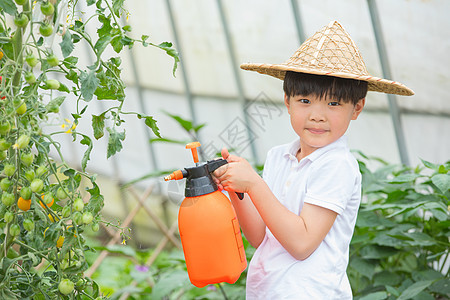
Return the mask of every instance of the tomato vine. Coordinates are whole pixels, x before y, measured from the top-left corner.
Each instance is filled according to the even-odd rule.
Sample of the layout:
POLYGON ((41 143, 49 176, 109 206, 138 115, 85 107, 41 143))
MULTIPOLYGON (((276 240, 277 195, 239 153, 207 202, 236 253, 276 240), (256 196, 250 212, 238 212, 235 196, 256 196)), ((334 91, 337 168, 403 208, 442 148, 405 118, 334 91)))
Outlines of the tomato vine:
POLYGON ((88 13, 77 11, 77 0, 1 0, 0 5, 0 188, 0 299, 21 299, 25 298, 42 299, 94 299, 100 296, 97 284, 82 274, 88 267, 84 253, 90 250, 82 234, 88 229, 98 231, 104 199, 93 175, 85 171, 95 143, 88 133, 81 132, 76 128, 80 122, 90 122, 95 140, 108 136, 107 158, 119 152, 125 139, 123 114, 132 114, 141 120, 160 138, 159 130, 153 117, 137 112, 124 111, 125 85, 121 77, 121 56, 110 57, 104 54, 108 46, 118 54, 125 49, 137 45, 157 47, 174 59, 173 74, 180 58, 170 42, 155 44, 148 41, 148 36, 144 35, 138 40, 130 36, 131 26, 120 24, 120 16, 125 13, 124 0, 86 0, 88 13), (62 153, 61 146, 55 138, 63 134, 70 134, 74 140, 87 147, 81 161, 81 170, 74 169, 66 163, 62 153), (64 119, 63 130, 43 130, 42 125, 47 122, 52 114, 59 115, 59 109, 66 99, 76 102, 76 108, 71 114, 71 119, 64 119), (87 44, 95 59, 91 65, 84 66, 72 52, 83 41, 87 44), (89 115, 86 110, 92 101, 107 100, 116 102, 98 115, 89 115), (87 28, 93 28, 96 21, 102 25, 93 34, 87 28), (50 156, 51 151, 56 151, 57 157, 50 156), (83 182, 87 182, 90 187, 84 188, 83 182))

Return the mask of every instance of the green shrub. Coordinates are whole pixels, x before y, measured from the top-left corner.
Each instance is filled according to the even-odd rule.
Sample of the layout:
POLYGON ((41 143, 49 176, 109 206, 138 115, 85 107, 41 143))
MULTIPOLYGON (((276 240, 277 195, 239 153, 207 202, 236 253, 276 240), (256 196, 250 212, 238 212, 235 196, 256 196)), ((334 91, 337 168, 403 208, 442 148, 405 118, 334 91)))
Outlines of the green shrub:
POLYGON ((361 205, 351 246, 348 273, 355 299, 445 299, 450 296, 449 273, 449 246, 450 226, 449 211, 450 179, 449 172, 450 164, 436 165, 425 161, 415 169, 388 164, 378 159, 381 166, 372 173, 367 164, 375 162, 361 154, 360 167, 363 177, 363 201, 361 205))

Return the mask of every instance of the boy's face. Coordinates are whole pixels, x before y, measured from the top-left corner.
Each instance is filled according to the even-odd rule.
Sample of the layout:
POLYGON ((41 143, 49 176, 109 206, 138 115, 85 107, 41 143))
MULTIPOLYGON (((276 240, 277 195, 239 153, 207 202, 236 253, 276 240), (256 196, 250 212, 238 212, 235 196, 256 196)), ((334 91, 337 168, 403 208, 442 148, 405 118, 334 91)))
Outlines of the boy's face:
POLYGON ((342 101, 338 101, 328 97, 321 99, 314 95, 304 96, 299 95, 288 97, 285 94, 285 103, 291 120, 291 124, 294 130, 300 138, 301 147, 301 151, 296 157, 300 159, 312 153, 317 149, 332 143, 341 137, 346 131, 351 120, 356 120, 363 108, 365 103, 365 98, 361 99, 355 106, 351 102, 345 103, 342 101))

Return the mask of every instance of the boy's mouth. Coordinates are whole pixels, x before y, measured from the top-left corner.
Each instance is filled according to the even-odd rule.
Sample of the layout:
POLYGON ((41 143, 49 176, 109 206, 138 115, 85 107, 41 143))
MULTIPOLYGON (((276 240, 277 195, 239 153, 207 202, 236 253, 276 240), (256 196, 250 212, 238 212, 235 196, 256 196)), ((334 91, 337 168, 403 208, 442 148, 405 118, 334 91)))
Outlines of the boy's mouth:
POLYGON ((322 134, 327 132, 328 130, 317 128, 307 128, 308 131, 313 134, 322 134))

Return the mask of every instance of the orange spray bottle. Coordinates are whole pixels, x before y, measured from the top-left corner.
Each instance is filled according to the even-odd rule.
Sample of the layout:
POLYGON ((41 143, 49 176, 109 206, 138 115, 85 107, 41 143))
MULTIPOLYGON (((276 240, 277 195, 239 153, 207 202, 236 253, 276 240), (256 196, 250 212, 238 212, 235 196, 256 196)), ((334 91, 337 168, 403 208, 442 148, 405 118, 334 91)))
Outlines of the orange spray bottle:
MULTIPOLYGON (((219 191, 211 176, 212 172, 228 162, 224 159, 220 159, 199 163, 197 149, 201 143, 195 142, 186 145, 186 149, 191 149, 195 166, 176 171, 164 178, 166 180, 178 180, 186 177, 185 198, 180 207, 178 217, 178 225, 189 278, 193 285, 200 287, 221 282, 235 283, 247 266, 246 258, 239 225, 234 209, 230 201, 223 193, 219 191)), ((238 193, 238 197, 242 200, 243 194, 238 193)))

